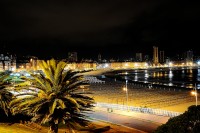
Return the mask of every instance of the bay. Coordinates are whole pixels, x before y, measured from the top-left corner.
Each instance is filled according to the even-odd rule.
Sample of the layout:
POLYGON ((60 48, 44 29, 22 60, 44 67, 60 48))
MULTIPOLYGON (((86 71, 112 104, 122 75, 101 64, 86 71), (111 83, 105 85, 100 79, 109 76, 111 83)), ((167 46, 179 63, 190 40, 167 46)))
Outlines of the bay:
POLYGON ((177 67, 173 67, 175 68, 156 68, 140 69, 116 70, 106 73, 105 76, 115 79, 120 80, 128 80, 129 82, 142 83, 154 85, 158 85, 172 87, 178 87, 187 89, 191 89, 195 87, 198 89, 200 89, 200 68, 198 67, 181 67, 183 68, 177 67))

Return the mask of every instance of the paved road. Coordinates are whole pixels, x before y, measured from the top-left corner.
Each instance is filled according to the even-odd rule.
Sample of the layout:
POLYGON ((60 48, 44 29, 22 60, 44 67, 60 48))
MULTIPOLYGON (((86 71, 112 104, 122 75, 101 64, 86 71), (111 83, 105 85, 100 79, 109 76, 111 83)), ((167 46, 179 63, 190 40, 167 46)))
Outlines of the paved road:
POLYGON ((110 113, 106 111, 100 110, 94 110, 96 111, 92 112, 91 113, 89 116, 96 119, 107 121, 113 123, 122 125, 133 128, 144 131, 149 133, 153 132, 156 128, 162 124, 162 123, 155 122, 145 119, 147 120, 143 119, 138 119, 140 118, 136 117, 125 115, 114 113, 110 113))

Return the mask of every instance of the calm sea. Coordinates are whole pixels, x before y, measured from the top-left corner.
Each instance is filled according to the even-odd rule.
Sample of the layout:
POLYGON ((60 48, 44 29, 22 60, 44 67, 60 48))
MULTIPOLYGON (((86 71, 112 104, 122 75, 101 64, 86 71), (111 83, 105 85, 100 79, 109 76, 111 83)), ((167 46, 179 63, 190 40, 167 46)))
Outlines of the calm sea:
POLYGON ((197 89, 200 89, 200 68, 197 68, 189 67, 187 68, 159 68, 153 69, 127 70, 118 70, 105 74, 107 76, 111 77, 115 79, 126 79, 130 81, 144 83, 152 84, 153 85, 172 86, 176 87, 189 88, 194 88, 196 84, 197 89))

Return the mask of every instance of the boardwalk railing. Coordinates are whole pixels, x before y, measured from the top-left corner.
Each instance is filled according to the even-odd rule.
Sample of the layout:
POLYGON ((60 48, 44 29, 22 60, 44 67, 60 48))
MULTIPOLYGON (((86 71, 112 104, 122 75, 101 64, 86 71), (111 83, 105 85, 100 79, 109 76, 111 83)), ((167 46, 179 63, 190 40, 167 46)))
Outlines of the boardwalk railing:
POLYGON ((165 110, 157 109, 142 107, 129 106, 125 105, 118 104, 114 104, 102 103, 98 102, 94 105, 98 107, 107 108, 109 110, 121 110, 125 111, 127 110, 135 112, 145 113, 157 115, 163 116, 174 117, 179 115, 183 113, 179 112, 177 112, 165 110))

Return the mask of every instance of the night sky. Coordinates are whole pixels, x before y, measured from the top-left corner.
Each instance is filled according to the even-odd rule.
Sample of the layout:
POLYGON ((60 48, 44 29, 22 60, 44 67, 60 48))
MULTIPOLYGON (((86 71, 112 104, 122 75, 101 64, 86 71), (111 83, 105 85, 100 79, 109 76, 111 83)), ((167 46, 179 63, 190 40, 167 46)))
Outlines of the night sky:
POLYGON ((99 53, 102 55, 102 58, 128 58, 135 57, 135 52, 152 55, 153 47, 155 45, 159 47, 159 50, 164 50, 167 56, 173 56, 177 53, 181 53, 190 49, 194 50, 195 54, 200 55, 200 51, 198 49, 198 45, 200 45, 200 11, 198 0, 187 0, 183 1, 175 0, 94 0, 76 0, 72 1, 66 0, 0 0, 0 52, 9 52, 24 55, 33 55, 42 58, 49 57, 66 58, 69 51, 78 51, 78 58, 87 58, 96 59, 99 53))

